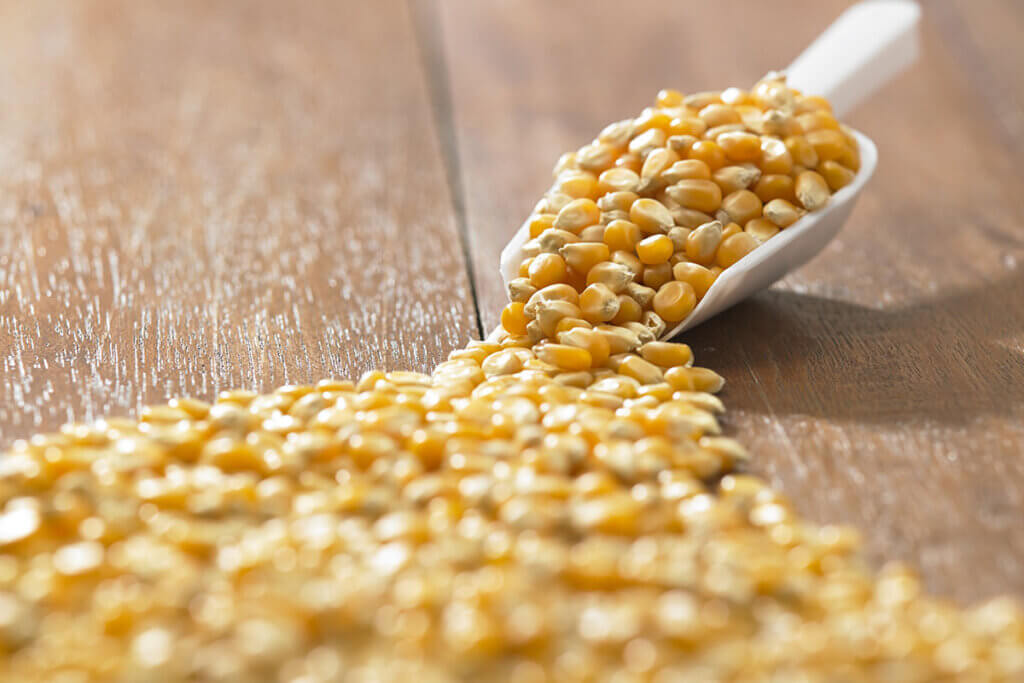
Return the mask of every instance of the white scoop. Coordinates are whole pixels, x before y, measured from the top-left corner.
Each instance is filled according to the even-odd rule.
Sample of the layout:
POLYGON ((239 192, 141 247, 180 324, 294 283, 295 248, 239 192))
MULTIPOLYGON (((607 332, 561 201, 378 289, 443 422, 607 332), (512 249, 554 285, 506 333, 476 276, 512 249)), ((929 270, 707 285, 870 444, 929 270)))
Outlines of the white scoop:
MULTIPOLYGON (((786 70, 788 84, 806 93, 821 95, 829 99, 837 116, 842 116, 912 64, 918 56, 917 26, 921 9, 911 0, 867 0, 849 8, 818 37, 786 70)), ((853 182, 832 195, 826 208, 808 214, 755 249, 735 264, 722 272, 690 315, 661 337, 667 339, 706 320, 777 281, 815 256, 833 239, 849 216, 859 194, 874 172, 877 162, 877 150, 873 142, 863 134, 855 132, 859 146, 861 166, 853 182)), ((522 259, 522 247, 529 239, 529 227, 525 223, 501 252, 500 267, 505 284, 515 277, 522 259)))

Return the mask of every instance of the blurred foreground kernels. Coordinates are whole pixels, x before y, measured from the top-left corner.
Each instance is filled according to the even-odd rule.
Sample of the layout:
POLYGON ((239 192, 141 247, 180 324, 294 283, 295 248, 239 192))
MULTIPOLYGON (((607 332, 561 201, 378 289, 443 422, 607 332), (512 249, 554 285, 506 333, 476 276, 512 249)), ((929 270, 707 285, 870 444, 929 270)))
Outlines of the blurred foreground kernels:
POLYGON ((691 311, 719 274, 849 181, 857 158, 825 101, 793 92, 773 76, 749 92, 659 93, 657 107, 606 128, 598 141, 559 160, 556 185, 530 222, 531 244, 494 334, 452 353, 429 374, 371 371, 358 380, 283 387, 267 395, 225 391, 213 405, 184 398, 144 410, 140 421, 112 419, 18 442, 0 460, 0 681, 30 682, 245 682, 268 683, 651 681, 1024 681, 1024 615, 1004 598, 964 611, 928 596, 910 571, 892 565, 875 574, 863 563, 854 531, 810 524, 764 482, 738 471, 749 456, 738 442, 722 435, 721 375, 694 365, 691 346, 656 340, 691 311))

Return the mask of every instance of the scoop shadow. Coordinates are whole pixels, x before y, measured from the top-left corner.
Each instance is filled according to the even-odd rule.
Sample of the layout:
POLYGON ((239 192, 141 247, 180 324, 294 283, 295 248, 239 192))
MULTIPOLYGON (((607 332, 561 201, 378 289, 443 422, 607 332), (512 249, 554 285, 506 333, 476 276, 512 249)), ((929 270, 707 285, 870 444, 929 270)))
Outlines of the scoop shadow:
POLYGON ((922 419, 961 424, 981 415, 1024 414, 1024 353, 998 341, 1024 330, 1024 273, 1023 269, 1007 278, 892 310, 877 309, 843 301, 778 289, 768 290, 679 337, 694 347, 700 362, 716 369, 731 382, 726 399, 729 406, 754 413, 799 414, 866 422, 891 423, 922 419))

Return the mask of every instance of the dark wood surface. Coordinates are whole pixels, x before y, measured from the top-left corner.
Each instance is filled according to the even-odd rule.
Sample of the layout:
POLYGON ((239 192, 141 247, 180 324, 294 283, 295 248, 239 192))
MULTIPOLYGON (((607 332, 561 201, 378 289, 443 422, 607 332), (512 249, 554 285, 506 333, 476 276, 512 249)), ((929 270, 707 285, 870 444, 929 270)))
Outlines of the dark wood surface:
MULTIPOLYGON (((751 82, 768 69, 784 66, 847 2, 691 3, 601 1, 480 3, 469 0, 274 3, 47 2, 0 2, 0 440, 6 442, 71 420, 126 413, 177 394, 209 397, 229 386, 258 388, 356 374, 374 365, 426 370, 450 349, 494 325, 502 298, 496 254, 550 181, 550 168, 560 152, 588 141, 604 123, 640 111, 664 85, 691 91, 751 82)), ((849 118, 880 146, 881 167, 842 234, 822 255, 781 284, 686 335, 701 362, 725 374, 729 430, 752 448, 754 464, 816 521, 852 523, 862 529, 872 560, 901 559, 920 567, 933 590, 966 601, 1008 591, 1024 597, 1024 201, 1018 169, 1024 161, 1023 8, 1014 0, 936 0, 926 4, 921 63, 849 118)))

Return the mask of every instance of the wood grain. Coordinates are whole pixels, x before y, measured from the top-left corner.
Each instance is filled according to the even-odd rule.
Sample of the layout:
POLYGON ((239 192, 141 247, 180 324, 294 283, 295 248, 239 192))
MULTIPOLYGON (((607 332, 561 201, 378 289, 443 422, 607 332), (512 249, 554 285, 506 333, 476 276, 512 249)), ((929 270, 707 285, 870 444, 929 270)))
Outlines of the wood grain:
MULTIPOLYGON (((923 29, 924 54, 920 64, 849 119, 879 144, 881 167, 844 232, 820 257, 773 289, 685 335, 701 362, 725 374, 731 430, 752 448, 755 468, 790 495, 803 512, 817 521, 850 523, 863 530, 872 560, 900 559, 920 568, 932 590, 966 601, 1009 591, 1024 596, 1024 421, 1024 232, 1024 207, 1016 178, 1020 158, 999 131, 996 113, 932 14, 950 9, 928 5, 923 29)), ((560 152, 588 142, 605 123, 636 113, 665 85, 691 91, 750 83, 768 69, 784 66, 847 3, 632 3, 627 12, 620 3, 586 1, 562 3, 436 2, 451 81, 456 145, 484 325, 494 325, 503 295, 496 272, 498 252, 550 181, 549 170, 560 152)), ((1023 54, 1020 42, 1007 48, 1023 54)))
POLYGON ((380 365, 426 370, 453 347, 476 334, 475 314, 429 102, 427 84, 407 6, 399 0, 364 3, 303 2, 7 2, 0 4, 0 412, 0 443, 66 422, 126 412, 180 394, 210 397, 225 387, 267 389, 280 384, 354 375, 380 365))

